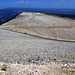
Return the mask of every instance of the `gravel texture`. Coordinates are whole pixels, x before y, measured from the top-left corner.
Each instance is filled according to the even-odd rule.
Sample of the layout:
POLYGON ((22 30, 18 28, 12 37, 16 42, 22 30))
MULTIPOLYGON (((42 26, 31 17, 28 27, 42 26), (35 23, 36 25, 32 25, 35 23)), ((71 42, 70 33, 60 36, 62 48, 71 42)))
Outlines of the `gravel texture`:
POLYGON ((34 64, 28 65, 14 64, 0 63, 0 75, 75 75, 75 72, 73 72, 74 65, 72 65, 74 64, 70 65, 70 69, 69 67, 62 68, 62 67, 57 65, 56 63, 56 65, 50 64, 42 65, 38 65, 34 64), (3 67, 4 69, 6 65, 6 71, 4 70, 2 70, 3 67))
POLYGON ((74 43, 70 42, 66 42, 56 41, 43 39, 36 37, 31 36, 24 34, 14 32, 1 29, 0 30, 0 61, 15 63, 18 62, 16 63, 20 63, 24 64, 30 62, 38 63, 35 61, 41 61, 39 62, 46 61, 48 62, 53 61, 59 61, 65 63, 69 63, 67 62, 74 63, 75 61, 75 43, 73 42, 74 43))
POLYGON ((45 14, 41 13, 29 13, 23 12, 14 19, 0 26, 0 75, 74 75, 75 73, 75 39, 75 20, 72 20, 59 17, 55 16, 49 16, 45 14), (2 71, 2 69, 5 70, 7 71, 2 71), (58 41, 61 40, 63 41, 58 41))

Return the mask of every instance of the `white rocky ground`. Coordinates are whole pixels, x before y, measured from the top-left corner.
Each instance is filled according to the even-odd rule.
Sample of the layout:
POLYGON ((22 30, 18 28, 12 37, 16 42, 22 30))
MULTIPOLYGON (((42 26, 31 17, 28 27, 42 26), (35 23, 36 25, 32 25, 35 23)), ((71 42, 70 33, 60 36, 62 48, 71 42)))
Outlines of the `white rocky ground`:
POLYGON ((75 43, 73 42, 74 43, 70 42, 67 42, 55 41, 43 39, 36 37, 31 36, 24 34, 14 32, 0 29, 0 61, 4 61, 8 62, 9 61, 14 63, 14 62, 18 61, 25 62, 26 60, 29 61, 35 60, 39 60, 43 61, 44 59, 44 61, 49 59, 51 61, 56 61, 71 62, 69 63, 75 62, 75 43))
POLYGON ((75 75, 74 70, 75 72, 75 69, 73 69, 74 67, 75 66, 71 64, 70 67, 66 66, 68 67, 64 67, 64 68, 59 65, 55 64, 56 63, 52 64, 40 65, 33 64, 29 65, 13 64, 1 63, 0 64, 0 75, 75 75))
POLYGON ((71 71, 73 71, 71 70, 75 68, 74 61, 75 63, 75 44, 71 42, 65 42, 55 41, 47 40, 31 36, 24 34, 14 32, 6 30, 0 29, 0 62, 7 62, 5 63, 0 63, 0 70, 4 64, 8 66, 7 71, 3 71, 1 69, 0 73, 2 75, 74 75, 74 72, 69 72, 71 71), (66 63, 67 65, 69 62, 73 64, 72 69, 71 67, 65 68, 64 68, 66 63), (34 63, 34 65, 32 64, 31 66, 31 63, 34 63), (6 64, 6 63, 10 63, 10 64, 6 64), (14 63, 16 64, 11 64, 13 63, 14 63), (55 62, 57 63, 52 63, 55 62), (18 65, 21 64, 23 65, 18 65))
MULTIPOLYGON (((61 26, 62 25, 62 21, 63 22, 68 24, 69 22, 71 26, 71 20, 64 19, 57 17, 58 18, 51 17, 53 16, 48 17, 48 15, 35 13, 29 13, 30 14, 28 16, 26 15, 24 18, 24 14, 27 14, 29 14, 28 13, 22 13, 22 17, 17 19, 12 20, 7 23, 6 23, 1 26, 0 27, 0 62, 4 62, 2 63, 0 63, 0 75, 74 75, 75 67, 75 44, 74 39, 75 41, 75 36, 73 31, 75 31, 75 26, 73 22, 73 26, 69 28, 65 28, 65 29, 61 26), (57 26, 56 26, 53 28, 47 28, 48 25, 44 26, 46 25, 45 21, 48 24, 51 22, 54 23, 55 22, 57 26), (3 71, 1 70, 4 64, 7 65, 7 71, 3 71), (64 41, 58 41, 61 39, 58 39, 59 35, 63 40, 64 41), (58 40, 53 40, 47 39, 48 38, 55 38, 58 40), (43 34, 44 32, 45 36, 46 37, 47 36, 47 38, 43 38, 41 37, 44 37, 43 34), (58 25, 58 22, 61 23, 61 24, 58 25), (60 28, 55 28, 55 27, 59 27, 60 26, 60 28), (13 30, 11 31, 7 31, 9 30, 13 30), (29 26, 28 28, 26 27, 29 26), (40 26, 42 27, 37 27, 40 26), (5 29, 6 29, 8 30, 4 30, 5 29), (15 31, 17 32, 12 32, 15 31), (39 35, 40 37, 37 36, 39 35)), ((54 24, 52 25, 53 26, 54 24)), ((50 26, 51 27, 51 24, 50 26)))

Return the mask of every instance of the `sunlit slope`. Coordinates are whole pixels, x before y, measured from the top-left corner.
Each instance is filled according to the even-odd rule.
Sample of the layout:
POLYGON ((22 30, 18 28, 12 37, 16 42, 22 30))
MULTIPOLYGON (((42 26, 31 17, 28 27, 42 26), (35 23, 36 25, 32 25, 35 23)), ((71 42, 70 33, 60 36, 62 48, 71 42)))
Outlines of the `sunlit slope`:
POLYGON ((24 12, 20 14, 16 17, 16 18, 6 23, 1 26, 0 27, 1 28, 10 30, 23 33, 29 34, 45 38, 52 39, 60 40, 67 41, 75 41, 75 20, 72 20, 67 18, 63 18, 51 15, 47 15, 42 13, 36 13, 28 12, 24 12))

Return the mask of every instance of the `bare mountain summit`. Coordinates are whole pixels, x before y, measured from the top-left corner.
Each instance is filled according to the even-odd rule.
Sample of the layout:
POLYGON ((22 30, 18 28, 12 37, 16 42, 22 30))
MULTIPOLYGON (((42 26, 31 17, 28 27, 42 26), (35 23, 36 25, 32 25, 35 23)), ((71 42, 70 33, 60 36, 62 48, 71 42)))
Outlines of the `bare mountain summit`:
POLYGON ((75 41, 75 20, 70 19, 66 18, 59 17, 52 15, 48 15, 41 13, 26 12, 22 12, 24 13, 19 14, 16 18, 2 25, 0 28, 6 29, 18 32, 25 33, 40 37, 48 39, 60 40, 67 41, 75 41))
POLYGON ((75 20, 70 19, 66 18, 59 17, 52 15, 48 15, 41 13, 24 12, 20 14, 16 17, 16 18, 0 26, 0 75, 75 75, 75 20))

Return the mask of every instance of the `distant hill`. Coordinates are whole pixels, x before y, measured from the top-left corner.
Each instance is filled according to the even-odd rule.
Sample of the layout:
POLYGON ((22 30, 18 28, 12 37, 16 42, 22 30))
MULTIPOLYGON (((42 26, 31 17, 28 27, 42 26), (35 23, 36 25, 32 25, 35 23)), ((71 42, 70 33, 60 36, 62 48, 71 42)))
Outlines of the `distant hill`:
POLYGON ((0 10, 0 25, 12 19, 17 16, 20 12, 12 9, 2 9, 4 10, 0 10))

